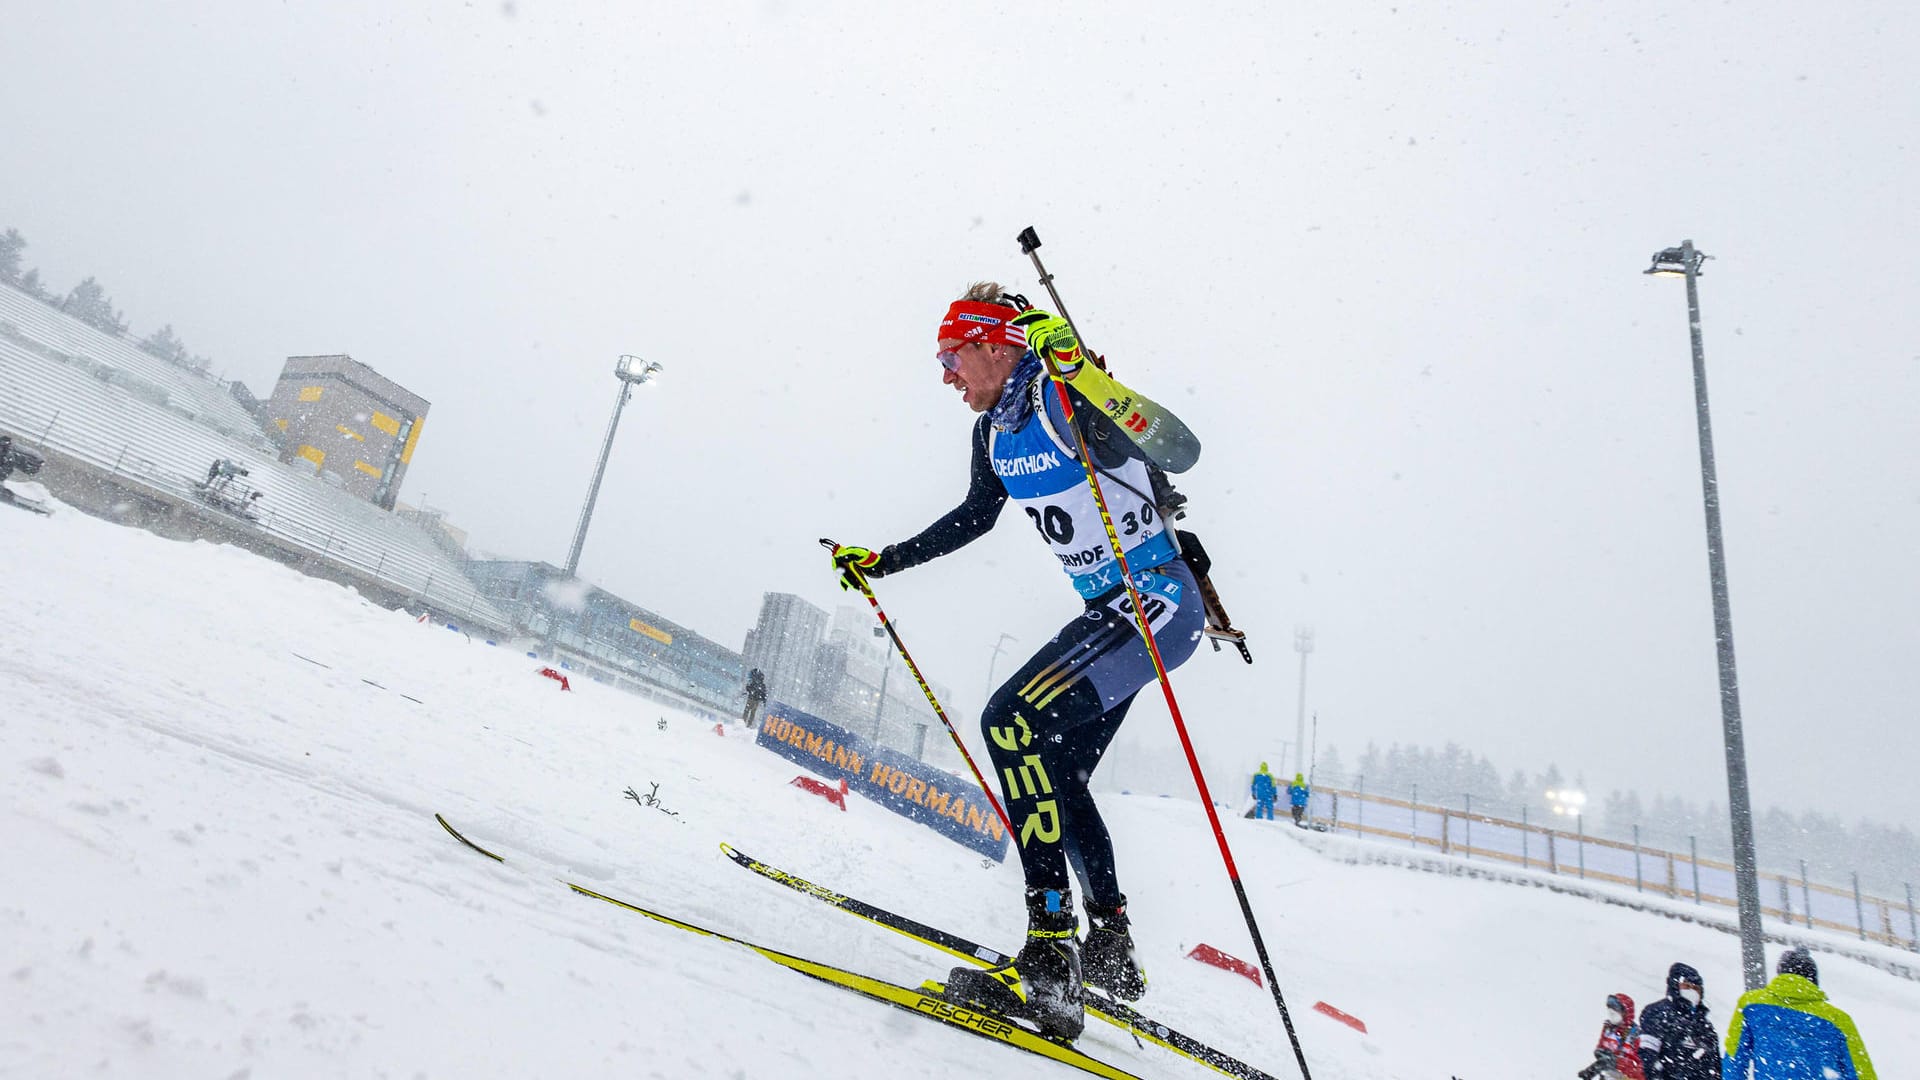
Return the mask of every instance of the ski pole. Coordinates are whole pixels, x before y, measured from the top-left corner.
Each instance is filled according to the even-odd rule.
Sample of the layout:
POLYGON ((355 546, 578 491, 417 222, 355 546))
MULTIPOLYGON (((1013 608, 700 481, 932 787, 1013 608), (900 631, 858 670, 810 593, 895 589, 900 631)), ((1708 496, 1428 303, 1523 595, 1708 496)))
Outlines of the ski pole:
MULTIPOLYGON (((998 798, 994 795, 947 715, 901 639, 894 625, 883 610, 865 577, 856 566, 843 567, 843 573, 858 589, 866 599, 937 716, 965 761, 1010 838, 1016 836, 1008 816, 998 798)), ((818 542, 832 552, 840 546, 833 540, 822 538, 818 542)))
MULTIPOLYGON (((1120 570, 1136 626, 1144 640, 1176 730, 1259 959, 1304 1080, 1311 1080, 1307 1062, 1244 886, 1220 822, 1162 658, 1128 566, 1083 434, 1074 420, 1074 411, 1065 380, 1050 352, 1040 350, 1069 426, 1074 433, 1081 462, 1120 570)), ((1089 357, 1092 353, 1072 321, 1037 252, 1041 242, 1030 225, 1017 238, 1023 253, 1029 256, 1053 302, 1089 357)))

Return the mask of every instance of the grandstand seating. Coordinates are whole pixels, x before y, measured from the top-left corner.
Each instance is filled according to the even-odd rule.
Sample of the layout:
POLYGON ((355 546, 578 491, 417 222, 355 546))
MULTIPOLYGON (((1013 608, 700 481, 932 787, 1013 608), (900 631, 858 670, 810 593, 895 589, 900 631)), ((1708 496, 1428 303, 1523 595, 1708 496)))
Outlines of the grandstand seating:
POLYGON ((101 331, 15 289, 0 285, 0 323, 12 323, 22 336, 65 354, 86 356, 165 392, 165 407, 240 441, 265 448, 272 446, 256 420, 217 379, 179 367, 144 352, 133 343, 101 331))
POLYGON ((458 559, 441 549, 421 527, 333 487, 304 466, 298 468, 279 463, 271 443, 248 412, 214 381, 167 363, 0 284, 0 427, 27 445, 48 449, 93 467, 124 483, 205 507, 197 489, 214 460, 228 457, 248 469, 247 485, 263 494, 254 521, 224 514, 231 527, 260 530, 288 546, 374 580, 439 610, 493 627, 507 627, 506 616, 474 589, 458 559))

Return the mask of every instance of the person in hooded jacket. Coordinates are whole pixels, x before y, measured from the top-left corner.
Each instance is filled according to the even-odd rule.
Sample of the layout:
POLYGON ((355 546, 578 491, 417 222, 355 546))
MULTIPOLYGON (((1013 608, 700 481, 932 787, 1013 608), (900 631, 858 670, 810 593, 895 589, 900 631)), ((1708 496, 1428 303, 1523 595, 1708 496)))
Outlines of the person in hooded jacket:
POLYGON ((1668 971, 1665 998, 1649 1005, 1641 1016, 1637 1049, 1648 1080, 1722 1080, 1718 1035, 1708 1015, 1701 974, 1689 964, 1675 962, 1668 971))
POLYGON ((1828 1002, 1827 996, 1818 985, 1818 969, 1808 950, 1793 947, 1780 955, 1776 977, 1766 986, 1743 993, 1729 1022, 1722 1075, 1743 1080, 1877 1080, 1859 1032, 1848 1014, 1828 1002))
POLYGON ((1255 818, 1274 819, 1274 809, 1277 799, 1277 784, 1269 769, 1268 763, 1263 761, 1253 779, 1251 786, 1252 794, 1255 800, 1255 818))
POLYGON ((1305 827, 1306 823, 1304 818, 1310 798, 1310 788, 1301 772, 1296 774, 1288 789, 1292 817, 1296 827, 1305 827))
POLYGON ((1580 1080, 1645 1080, 1645 1075, 1637 1047, 1633 1000, 1624 992, 1608 995, 1606 1019, 1594 1050, 1594 1061, 1577 1074, 1580 1080))

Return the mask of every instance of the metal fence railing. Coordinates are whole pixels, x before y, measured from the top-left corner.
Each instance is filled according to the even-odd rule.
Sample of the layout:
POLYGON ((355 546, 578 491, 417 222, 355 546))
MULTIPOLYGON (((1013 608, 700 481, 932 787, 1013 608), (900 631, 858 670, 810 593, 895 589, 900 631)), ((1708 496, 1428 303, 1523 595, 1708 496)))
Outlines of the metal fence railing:
MULTIPOLYGON (((1697 843, 1684 852, 1587 834, 1579 817, 1573 830, 1373 793, 1319 785, 1314 787, 1308 809, 1312 820, 1334 832, 1407 843, 1410 847, 1462 859, 1496 861, 1552 874, 1631 887, 1637 891, 1705 905, 1737 907, 1733 864, 1697 855, 1697 843)), ((1911 883, 1901 900, 1862 893, 1856 872, 1847 888, 1810 881, 1803 862, 1799 874, 1761 871, 1762 915, 1789 927, 1821 928, 1855 934, 1862 940, 1920 952, 1920 920, 1911 883)))

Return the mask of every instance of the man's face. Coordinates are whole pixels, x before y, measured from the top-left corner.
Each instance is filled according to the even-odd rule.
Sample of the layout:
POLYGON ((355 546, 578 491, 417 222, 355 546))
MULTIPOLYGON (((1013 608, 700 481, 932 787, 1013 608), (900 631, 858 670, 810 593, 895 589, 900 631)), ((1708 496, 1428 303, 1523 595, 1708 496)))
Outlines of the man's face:
POLYGON ((943 340, 939 342, 943 366, 943 382, 956 388, 972 411, 984 412, 994 407, 1000 398, 1004 383, 1013 368, 1013 349, 978 343, 963 344, 956 340, 943 340), (955 357, 951 367, 947 366, 945 355, 955 357))

